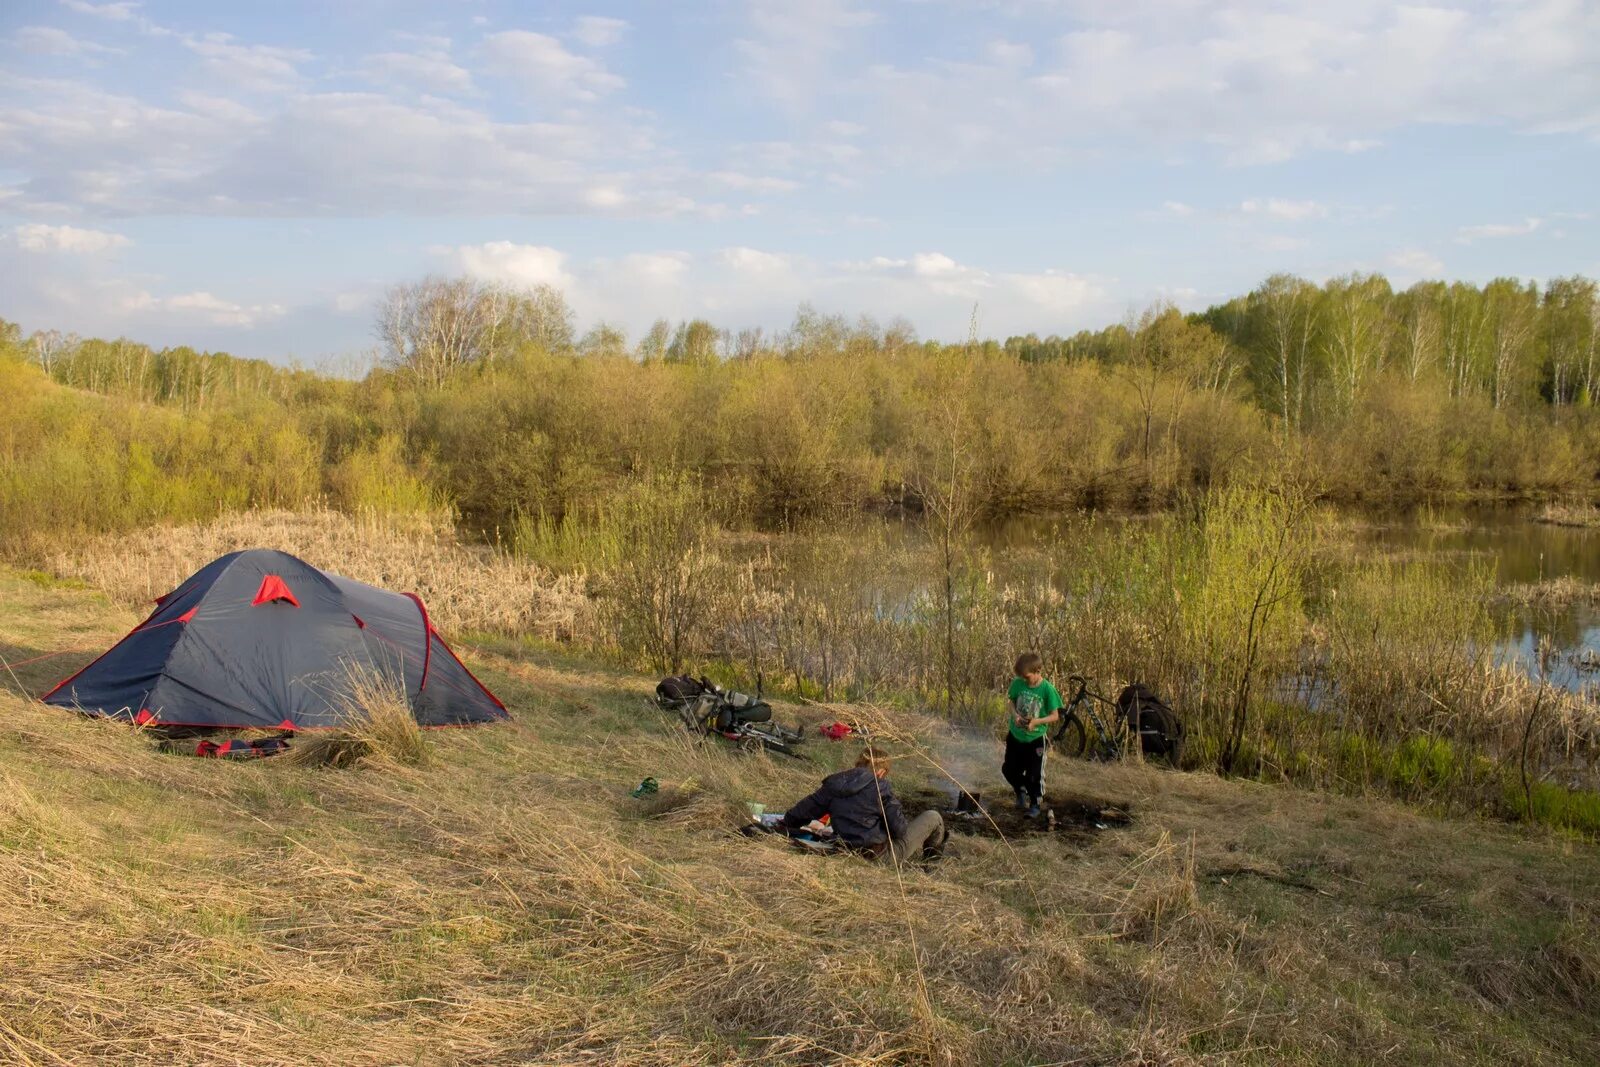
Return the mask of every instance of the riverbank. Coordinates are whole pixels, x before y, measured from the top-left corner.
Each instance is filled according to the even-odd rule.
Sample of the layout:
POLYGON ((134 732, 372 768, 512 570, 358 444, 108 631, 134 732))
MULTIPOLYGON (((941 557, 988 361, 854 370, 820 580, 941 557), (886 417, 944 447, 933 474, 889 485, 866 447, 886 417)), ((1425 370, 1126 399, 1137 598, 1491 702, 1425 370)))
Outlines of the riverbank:
POLYGON ((1587 529, 1600 528, 1600 508, 1591 504, 1577 505, 1558 503, 1552 503, 1543 507, 1537 516, 1537 521, 1553 525, 1587 529))
MULTIPOLYGON (((1433 818, 1391 803, 1120 765, 1051 763, 1050 792, 1115 798, 1132 821, 1081 840, 962 838, 939 866, 903 875, 847 858, 822 858, 733 833, 746 800, 781 808, 855 753, 851 745, 811 740, 815 765, 687 746, 682 730, 643 704, 653 680, 502 636, 457 640, 457 648, 516 715, 506 726, 429 732, 424 765, 337 771, 162 756, 141 733, 22 700, 113 642, 136 618, 92 590, 0 577, 0 647, 12 663, 68 646, 82 651, 21 666, 0 697, 0 923, 1 1058, 214 1062, 219 1056, 258 1064, 438 1062, 676 1064, 1070 1062, 1097 1063, 1592 1063, 1600 1053, 1600 852, 1574 840, 1484 822, 1433 818), (650 774, 674 800, 644 808, 626 792, 650 774)), ((935 762, 981 792, 998 793, 998 745, 921 715, 882 711, 901 758, 894 779, 907 794, 945 782, 935 762)), ((782 720, 816 720, 823 710, 780 704, 782 720)))
MULTIPOLYGON (((1511 620, 1494 561, 1513 573, 1575 567, 1588 558, 1583 532, 1520 524, 1479 529, 1438 511, 1411 527, 1360 525, 1317 510, 1276 528, 1272 498, 1250 493, 1221 497, 1207 522, 1176 514, 1123 523, 1078 516, 1047 527, 1014 525, 991 543, 969 538, 945 560, 922 526, 861 522, 785 535, 728 534, 674 492, 630 500, 627 523, 605 527, 545 526, 537 560, 460 542, 450 524, 331 511, 240 513, 212 521, 55 545, 36 559, 40 580, 85 582, 132 607, 165 593, 208 559, 243 548, 269 544, 357 580, 419 592, 442 627, 528 640, 613 664, 712 672, 725 681, 799 698, 877 701, 940 711, 959 722, 989 721, 1018 648, 1036 647, 1057 675, 1083 672, 1114 692, 1125 680, 1143 680, 1182 711, 1188 730, 1185 767, 1333 791, 1382 792, 1431 809, 1538 821, 1600 835, 1600 794, 1595 794, 1600 731, 1585 672, 1552 671, 1555 692, 1543 699, 1527 653, 1506 641, 1511 620), (1282 610, 1256 647, 1256 677, 1237 736, 1227 695, 1237 686, 1256 583, 1268 576, 1275 543, 1292 550, 1282 610), (1311 713, 1303 695, 1338 693, 1339 716, 1311 713)), ((1572 636, 1549 664, 1575 663, 1587 636, 1586 604, 1566 601, 1572 636)))

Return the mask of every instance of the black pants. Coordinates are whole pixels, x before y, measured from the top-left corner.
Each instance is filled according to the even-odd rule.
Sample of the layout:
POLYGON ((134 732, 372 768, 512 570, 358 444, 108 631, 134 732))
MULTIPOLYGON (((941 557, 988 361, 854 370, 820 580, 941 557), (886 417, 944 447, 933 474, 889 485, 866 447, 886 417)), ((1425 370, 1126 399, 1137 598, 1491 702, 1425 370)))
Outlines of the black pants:
POLYGON ((1034 802, 1039 802, 1043 792, 1043 773, 1046 750, 1046 738, 1042 737, 1032 742, 1021 742, 1008 732, 1006 736, 1006 746, 1002 772, 1006 780, 1014 790, 1022 791, 1034 802))

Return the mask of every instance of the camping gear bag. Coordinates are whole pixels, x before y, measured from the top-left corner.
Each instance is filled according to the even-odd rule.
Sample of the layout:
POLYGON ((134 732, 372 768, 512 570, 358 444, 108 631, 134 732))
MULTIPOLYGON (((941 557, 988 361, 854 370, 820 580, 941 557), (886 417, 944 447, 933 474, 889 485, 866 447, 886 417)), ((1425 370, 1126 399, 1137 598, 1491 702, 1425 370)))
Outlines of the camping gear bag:
POLYGON ((739 723, 762 723, 770 721, 772 717, 772 707, 766 701, 738 692, 718 692, 717 729, 726 730, 739 723))
POLYGON ((697 699, 710 688, 707 683, 687 675, 663 677, 656 688, 656 700, 661 706, 675 708, 683 706, 697 699))
POLYGON ((663 678, 656 688, 657 703, 665 709, 684 710, 699 701, 706 701, 696 715, 713 723, 716 729, 725 731, 738 724, 769 722, 772 717, 772 706, 763 699, 738 692, 724 690, 705 679, 682 675, 663 678))
POLYGON ((1123 688, 1117 697, 1116 705, 1130 732, 1138 737, 1143 754, 1148 757, 1165 759, 1176 765, 1181 754, 1184 735, 1183 724, 1173 709, 1143 683, 1135 682, 1123 688))

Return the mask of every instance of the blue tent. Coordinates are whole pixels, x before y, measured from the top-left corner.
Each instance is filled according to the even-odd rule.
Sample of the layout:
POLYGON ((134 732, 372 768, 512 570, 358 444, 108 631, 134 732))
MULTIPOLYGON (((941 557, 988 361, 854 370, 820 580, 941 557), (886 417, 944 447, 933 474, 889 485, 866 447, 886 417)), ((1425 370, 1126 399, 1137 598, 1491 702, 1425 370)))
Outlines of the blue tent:
POLYGON ((302 729, 338 726, 352 677, 377 671, 404 689, 418 723, 427 726, 461 725, 507 719, 505 706, 474 677, 433 627, 422 600, 325 573, 289 554, 272 550, 250 550, 226 555, 210 563, 159 600, 155 611, 116 645, 42 698, 47 703, 134 722, 179 726, 302 729))

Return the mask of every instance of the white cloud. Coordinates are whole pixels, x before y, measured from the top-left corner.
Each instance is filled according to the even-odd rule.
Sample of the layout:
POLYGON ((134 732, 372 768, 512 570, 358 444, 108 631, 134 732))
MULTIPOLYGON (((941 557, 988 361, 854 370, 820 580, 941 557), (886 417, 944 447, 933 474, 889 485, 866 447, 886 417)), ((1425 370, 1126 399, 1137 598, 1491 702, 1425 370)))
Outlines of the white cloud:
POLYGON ((239 328, 251 328, 265 321, 282 316, 286 310, 283 306, 275 304, 261 305, 245 305, 224 300, 207 291, 199 291, 158 298, 143 290, 126 295, 120 303, 124 311, 139 314, 158 312, 176 313, 179 318, 191 319, 212 325, 239 328))
POLYGON ((1002 40, 994 40, 983 46, 982 55, 985 60, 997 66, 1021 69, 1031 67, 1035 60, 1034 48, 1026 44, 1013 43, 1002 40))
POLYGON ((694 259, 686 252, 664 252, 660 253, 634 253, 623 257, 618 265, 622 274, 649 283, 680 285, 685 282, 694 259))
POLYGON ((72 57, 123 54, 122 50, 79 39, 58 28, 37 26, 18 29, 12 39, 21 50, 35 54, 72 57))
POLYGON ((625 81, 596 60, 570 52, 556 38, 529 31, 515 30, 493 34, 484 39, 484 48, 491 72, 547 96, 590 101, 624 87, 625 81))
POLYGON ((707 174, 707 178, 722 187, 734 190, 769 194, 791 192, 801 187, 797 181, 765 175, 752 175, 734 171, 715 171, 707 174))
POLYGON ((1330 212, 1327 207, 1314 201, 1294 201, 1276 198, 1264 200, 1250 199, 1240 204, 1240 210, 1245 214, 1259 214, 1282 220, 1295 221, 1326 218, 1330 212))
POLYGON ((846 81, 836 76, 836 68, 848 56, 864 28, 878 20, 876 14, 853 7, 849 0, 814 0, 800 5, 788 0, 754 0, 747 6, 749 35, 734 42, 744 61, 742 76, 764 95, 793 113, 809 111, 836 86, 846 81))
POLYGON ((1488 224, 1463 227, 1458 230, 1456 239, 1458 243, 1469 244, 1478 239, 1523 236, 1530 234, 1539 229, 1543 221, 1536 217, 1528 217, 1522 223, 1498 224, 1488 224))
POLYGON ((36 252, 57 252, 80 255, 96 255, 126 247, 132 243, 125 235, 64 225, 26 224, 13 229, 13 239, 21 249, 36 252))
POLYGON ((1443 277, 1445 270, 1445 265, 1438 257, 1422 249, 1413 247, 1395 251, 1387 257, 1386 263, 1390 270, 1399 276, 1399 280, 1443 277))
POLYGON ((119 214, 362 216, 393 212, 433 214, 597 214, 662 217, 696 211, 700 206, 677 187, 703 188, 639 120, 605 113, 567 115, 561 121, 499 122, 480 108, 437 97, 398 100, 374 93, 290 94, 243 105, 226 96, 184 91, 173 105, 158 106, 72 82, 13 79, 23 87, 22 102, 0 102, 0 155, 24 179, 10 186, 10 211, 35 213, 86 209, 119 214))
POLYGON ((473 83, 469 72, 452 61, 445 49, 431 49, 416 52, 386 52, 368 56, 361 67, 365 76, 374 83, 404 88, 418 88, 428 91, 453 94, 473 92, 473 83))
POLYGON ((1252 246, 1260 251, 1274 254, 1298 251, 1308 247, 1309 242, 1302 238, 1285 235, 1267 235, 1258 238, 1251 242, 1252 246))
POLYGON ((775 274, 789 271, 794 264, 790 257, 743 247, 724 248, 720 254, 722 261, 733 270, 743 273, 775 274))
POLYGON ((230 125, 236 129, 243 130, 258 124, 262 116, 256 111, 233 99, 193 90, 180 90, 176 98, 198 118, 230 125))
POLYGON ((561 288, 571 287, 573 280, 564 269, 565 255, 551 247, 521 244, 501 240, 473 246, 461 246, 452 250, 444 250, 447 255, 452 255, 464 272, 475 277, 520 287, 530 287, 545 284, 561 288))
MULTIPOLYGON (((1377 148, 1391 131, 1418 124, 1600 132, 1600 6, 1568 0, 1476 4, 1462 9, 1360 2, 1348 4, 1246 0, 1220 5, 1181 3, 1002 5, 984 21, 1014 38, 1032 34, 1034 56, 974 35, 956 36, 909 61, 881 49, 878 62, 828 63, 810 81, 792 76, 782 82, 792 99, 825 100, 872 128, 886 158, 904 158, 908 151, 950 167, 965 156, 992 158, 994 153, 1026 153, 1034 162, 1058 163, 1084 149, 1149 151, 1167 157, 1176 149, 1200 147, 1234 165, 1272 163, 1314 152, 1360 153, 1377 148), (1051 39, 1050 26, 1074 28, 1051 39)), ((744 77, 752 89, 769 92, 770 71, 750 68, 744 77)), ((849 40, 849 34, 836 30, 827 40, 849 40)))
POLYGON ((788 326, 799 303, 810 302, 827 311, 854 315, 865 312, 884 319, 906 315, 932 336, 964 337, 974 302, 980 305, 984 317, 1007 331, 1065 332, 1088 326, 1114 314, 1102 279, 1063 270, 1016 271, 980 269, 933 250, 904 257, 878 255, 858 262, 823 263, 803 255, 739 245, 724 247, 700 257, 681 251, 640 251, 618 257, 578 259, 552 247, 497 241, 484 244, 438 248, 433 251, 451 269, 487 280, 521 286, 549 283, 563 290, 583 326, 602 321, 623 326, 636 338, 657 317, 674 321, 702 316, 725 328, 759 325, 774 331, 788 326))
POLYGON ((992 271, 963 264, 943 253, 926 252, 903 258, 876 256, 868 260, 838 264, 850 290, 871 295, 869 306, 917 316, 918 321, 945 322, 946 331, 961 324, 952 318, 955 299, 968 314, 974 301, 984 308, 985 317, 1006 323, 1005 329, 1065 329, 1064 321, 1049 326, 1051 315, 1068 316, 1076 322, 1085 310, 1104 301, 1106 293, 1102 283, 1092 277, 1055 268, 1038 272, 992 271), (941 305, 936 311, 929 305, 941 305))
POLYGON ((281 304, 236 304, 209 293, 180 293, 176 296, 152 296, 148 293, 136 293, 123 301, 123 307, 132 312, 151 312, 158 309, 177 313, 183 317, 191 317, 215 326, 240 326, 247 329, 272 318, 279 318, 285 310, 281 304))
POLYGON ((202 69, 214 79, 261 91, 274 91, 292 86, 300 80, 298 66, 312 59, 312 53, 303 49, 241 44, 229 33, 212 33, 199 36, 183 36, 183 46, 203 58, 202 69))
POLYGON ((1048 271, 1038 274, 1006 274, 1001 276, 1002 284, 1010 285, 1029 300, 1043 308, 1064 313, 1072 313, 1102 298, 1105 292, 1097 283, 1083 276, 1064 272, 1048 271))
POLYGON ((101 4, 90 3, 85 0, 57 0, 64 7, 75 12, 114 21, 130 21, 136 18, 136 13, 141 4, 130 0, 123 0, 101 4))
POLYGON ((332 302, 333 309, 341 313, 352 313, 368 309, 374 306, 379 297, 378 293, 369 289, 362 289, 342 292, 335 295, 332 302))
POLYGON ((1192 206, 1179 201, 1167 200, 1162 203, 1162 213, 1178 217, 1187 217, 1193 215, 1195 210, 1192 206))
POLYGON ((918 253, 911 257, 909 265, 912 273, 922 277, 948 276, 960 270, 959 265, 951 258, 941 253, 918 253))
POLYGON ((572 34, 575 39, 590 47, 604 47, 616 43, 627 29, 629 24, 625 20, 600 16, 584 16, 577 19, 572 34))

